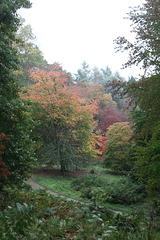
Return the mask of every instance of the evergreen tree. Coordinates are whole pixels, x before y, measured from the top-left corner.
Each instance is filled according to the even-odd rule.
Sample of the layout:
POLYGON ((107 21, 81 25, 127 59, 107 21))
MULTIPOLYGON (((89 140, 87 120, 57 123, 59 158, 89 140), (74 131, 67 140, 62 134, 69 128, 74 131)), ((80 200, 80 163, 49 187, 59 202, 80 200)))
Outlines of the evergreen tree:
POLYGON ((75 74, 75 81, 78 82, 86 83, 88 84, 90 82, 91 78, 91 68, 90 70, 89 66, 86 61, 83 61, 82 66, 82 68, 77 70, 77 74, 75 74))

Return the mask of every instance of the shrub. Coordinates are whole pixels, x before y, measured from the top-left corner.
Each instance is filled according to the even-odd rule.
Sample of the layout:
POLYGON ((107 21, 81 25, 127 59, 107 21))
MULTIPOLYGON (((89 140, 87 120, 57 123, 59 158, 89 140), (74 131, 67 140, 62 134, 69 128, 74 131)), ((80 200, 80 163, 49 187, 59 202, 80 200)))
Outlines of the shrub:
POLYGON ((103 194, 102 192, 101 197, 105 203, 105 201, 107 202, 123 204, 133 204, 142 201, 146 196, 146 192, 145 185, 136 183, 133 183, 129 178, 125 177, 123 177, 117 181, 107 185, 103 187, 103 194))
MULTIPOLYGON (((107 207, 99 204, 91 204, 88 206, 73 202, 69 202, 46 193, 44 190, 30 191, 21 191, 11 188, 13 189, 8 189, 7 194, 8 198, 4 197, 3 204, 11 206, 10 207, 6 207, 0 213, 0 239, 7 240, 16 239, 14 240, 23 239, 23 240, 30 239, 48 240, 51 239, 84 239, 88 240, 93 239, 106 239, 111 240, 115 239, 124 240, 140 240, 142 239, 147 240, 146 235, 148 234, 147 230, 148 226, 144 216, 135 214, 131 215, 125 215, 119 214, 117 215, 107 209, 107 207), (15 204, 18 200, 19 204, 15 204)), ((160 239, 155 237, 154 239, 160 239)))
MULTIPOLYGON (((4 144, 4 140, 5 142, 10 140, 10 139, 6 137, 2 132, 0 135, 0 190, 1 192, 3 188, 6 184, 7 185, 8 176, 12 175, 11 174, 11 172, 9 172, 3 160, 2 162, 2 156, 4 153, 5 148, 6 150, 6 146, 4 144)), ((4 199, 3 198, 2 193, 0 193, 0 200, 4 199)))
POLYGON ((89 199, 98 199, 103 202, 108 202, 118 204, 125 204, 127 205, 136 203, 142 201, 147 195, 146 189, 145 185, 141 183, 133 182, 130 178, 125 176, 113 182, 109 183, 105 183, 105 181, 99 177, 98 177, 94 175, 89 175, 80 178, 74 179, 71 184, 71 186, 75 188, 76 190, 81 192, 81 197, 89 199))
POLYGON ((102 186, 104 183, 104 181, 100 178, 95 175, 87 175, 80 178, 77 178, 72 181, 71 186, 75 188, 78 191, 85 188, 98 187, 102 186))
POLYGON ((8 206, 8 208, 1 212, 0 211, 0 216, 2 220, 1 230, 2 230, 1 236, 2 238, 0 239, 19 239, 19 237, 24 236, 26 231, 28 230, 28 229, 33 223, 35 221, 34 212, 33 206, 28 206, 28 205, 24 203, 24 204, 17 203, 15 207, 8 206))

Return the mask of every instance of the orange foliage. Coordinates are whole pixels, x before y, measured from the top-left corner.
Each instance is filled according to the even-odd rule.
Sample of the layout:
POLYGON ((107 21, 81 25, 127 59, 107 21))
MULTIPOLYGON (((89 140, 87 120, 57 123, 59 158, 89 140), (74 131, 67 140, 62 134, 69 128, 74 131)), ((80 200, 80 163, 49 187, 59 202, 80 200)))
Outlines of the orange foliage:
POLYGON ((55 65, 50 66, 44 70, 36 69, 30 70, 30 75, 32 82, 28 88, 24 88, 25 92, 24 90, 20 97, 27 101, 28 100, 33 102, 34 114, 34 118, 38 120, 47 124, 52 123, 56 125, 60 128, 67 127, 72 129, 72 139, 83 138, 82 142, 86 143, 87 148, 94 151, 95 147, 95 140, 94 136, 93 131, 95 127, 96 123, 93 119, 93 115, 96 113, 97 105, 96 101, 86 101, 86 99, 81 97, 81 95, 74 86, 68 83, 68 77, 67 73, 63 71, 58 64, 53 64, 55 65))
POLYGON ((80 94, 74 89, 68 86, 68 80, 67 75, 64 71, 60 70, 59 65, 53 65, 44 70, 34 69, 30 71, 30 76, 33 83, 30 86, 26 93, 20 96, 25 100, 31 100, 36 103, 39 109, 37 113, 39 119, 45 115, 50 121, 58 122, 60 124, 67 124, 72 126, 76 125, 76 122, 85 118, 86 113, 91 116, 95 110, 95 103, 90 104, 86 104, 86 102, 84 99, 80 98, 80 94))

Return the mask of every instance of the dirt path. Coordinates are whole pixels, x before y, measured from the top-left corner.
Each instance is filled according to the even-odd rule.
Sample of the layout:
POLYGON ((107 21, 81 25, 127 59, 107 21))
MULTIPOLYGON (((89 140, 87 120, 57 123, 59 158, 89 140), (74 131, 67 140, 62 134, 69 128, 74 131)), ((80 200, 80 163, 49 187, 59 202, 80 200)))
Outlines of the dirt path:
MULTIPOLYGON (((31 178, 27 180, 27 183, 31 185, 33 190, 40 189, 44 189, 49 193, 52 195, 54 195, 54 196, 66 199, 67 201, 71 201, 80 203, 85 205, 89 205, 89 203, 74 199, 70 197, 64 196, 66 195, 61 195, 58 193, 49 189, 48 189, 42 185, 38 183, 34 180, 31 178)), ((118 213, 123 213, 122 211, 118 211, 110 208, 107 209, 117 214, 118 213)))
POLYGON ((36 181, 31 178, 27 180, 27 183, 31 185, 33 190, 40 189, 44 189, 49 193, 52 195, 54 195, 54 196, 66 199, 67 201, 71 201, 78 202, 82 204, 89 205, 89 203, 77 200, 67 196, 63 195, 60 194, 56 192, 49 189, 48 189, 40 184, 36 182, 36 181))

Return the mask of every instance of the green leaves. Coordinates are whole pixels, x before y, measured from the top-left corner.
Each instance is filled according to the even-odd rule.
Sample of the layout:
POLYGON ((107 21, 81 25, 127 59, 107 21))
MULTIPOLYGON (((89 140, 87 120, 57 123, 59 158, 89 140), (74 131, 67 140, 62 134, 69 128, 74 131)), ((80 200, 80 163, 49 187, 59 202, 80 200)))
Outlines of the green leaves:
POLYGON ((2 0, 0 3, 0 54, 1 56, 0 73, 0 133, 6 134, 6 136, 10 137, 10 141, 7 145, 6 153, 3 159, 5 163, 7 168, 11 173, 10 184, 21 184, 23 180, 28 174, 31 170, 33 166, 34 159, 33 142, 29 138, 30 132, 33 127, 33 123, 28 108, 28 113, 26 114, 27 107, 22 100, 19 99, 19 87, 16 80, 13 76, 12 72, 17 69, 18 59, 18 55, 14 45, 16 41, 15 36, 15 32, 17 31, 19 24, 19 20, 16 12, 19 8, 24 7, 29 7, 31 3, 27 0, 20 0, 10 1, 2 0))
POLYGON ((129 123, 127 122, 123 122, 121 123, 115 123, 109 127, 107 132, 106 135, 106 146, 104 154, 104 162, 105 166, 110 168, 116 171, 123 171, 128 170, 130 169, 128 160, 127 158, 129 153, 129 149, 130 149, 132 144, 129 141, 132 135, 132 131, 129 123))
POLYGON ((32 32, 32 29, 30 25, 22 25, 25 21, 24 19, 20 19, 21 25, 18 30, 16 36, 16 43, 14 44, 14 48, 17 50, 19 58, 18 70, 14 71, 13 73, 14 75, 18 80, 21 86, 24 86, 29 84, 30 82, 29 74, 29 70, 33 68, 41 67, 41 68, 46 66, 47 64, 46 60, 44 60, 42 53, 36 44, 34 43, 35 37, 32 32))
POLYGON ((1 231, 2 231, 3 228, 3 233, 1 232, 1 239, 17 239, 18 235, 20 235, 24 236, 29 227, 35 222, 34 209, 32 205, 30 207, 29 205, 25 203, 22 204, 18 203, 17 202, 15 207, 8 206, 8 209, 3 210, 5 211, 0 212, 0 216, 2 221, 1 231))
POLYGON ((138 170, 137 174, 139 178, 147 183, 149 190, 150 194, 156 194, 157 189, 159 188, 160 176, 160 161, 159 163, 160 155, 160 140, 154 139, 156 140, 152 139, 149 142, 145 141, 145 146, 143 141, 143 146, 137 146, 136 151, 134 155, 135 159, 135 165, 138 166, 138 170))
POLYGON ((54 64, 49 66, 45 69, 34 69, 30 71, 31 79, 33 83, 29 85, 26 93, 22 92, 21 97, 26 101, 32 101, 32 116, 38 123, 34 133, 35 139, 40 141, 38 152, 39 163, 44 164, 53 165, 59 163, 63 172, 67 169, 71 168, 75 168, 78 166, 84 166, 91 159, 95 158, 95 141, 93 131, 95 124, 93 118, 94 109, 93 108, 93 104, 85 102, 85 99, 81 99, 78 92, 74 87, 68 86, 68 74, 60 68, 60 64, 54 64))
POLYGON ((134 157, 136 173, 139 178, 147 183, 149 193, 155 195, 157 190, 159 181, 159 148, 159 132, 158 128, 160 119, 160 43, 159 31, 160 27, 160 2, 155 0, 146 0, 143 5, 131 9, 130 14, 129 12, 128 17, 132 22, 132 31, 137 35, 134 43, 129 42, 126 38, 122 37, 117 38, 115 41, 118 51, 129 51, 129 61, 123 66, 125 67, 142 64, 142 68, 144 69, 144 76, 140 80, 136 82, 120 83, 116 82, 117 86, 122 88, 122 96, 128 98, 130 106, 134 107, 131 112, 131 118, 133 125, 135 135, 131 138, 135 140, 135 145, 132 150, 134 157))

